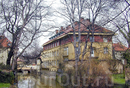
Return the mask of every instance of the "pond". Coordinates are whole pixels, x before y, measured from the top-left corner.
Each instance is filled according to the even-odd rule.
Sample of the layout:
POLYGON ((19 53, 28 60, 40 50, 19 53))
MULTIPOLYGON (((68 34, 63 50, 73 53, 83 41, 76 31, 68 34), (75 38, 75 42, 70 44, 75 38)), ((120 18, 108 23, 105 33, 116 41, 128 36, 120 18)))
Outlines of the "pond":
POLYGON ((55 81, 55 76, 56 78, 55 73, 56 72, 42 71, 42 74, 39 75, 35 74, 31 74, 23 75, 22 73, 18 73, 18 88, 64 88, 62 87, 61 87, 59 83, 55 81))
MULTIPOLYGON (((56 77, 56 73, 55 72, 45 71, 47 70, 42 70, 41 73, 43 74, 38 75, 34 73, 33 74, 29 74, 25 75, 22 73, 18 73, 18 88, 63 88, 56 80, 55 82, 56 77)), ((127 87, 129 86, 116 84, 112 87, 110 88, 130 88, 130 87, 127 87)))

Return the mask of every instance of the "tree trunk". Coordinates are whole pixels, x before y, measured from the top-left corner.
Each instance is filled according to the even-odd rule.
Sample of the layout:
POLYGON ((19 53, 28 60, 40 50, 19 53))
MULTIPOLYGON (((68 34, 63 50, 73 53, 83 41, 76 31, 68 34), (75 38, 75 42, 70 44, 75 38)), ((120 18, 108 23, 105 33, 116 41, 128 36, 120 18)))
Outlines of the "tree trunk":
POLYGON ((13 55, 14 55, 12 47, 8 54, 8 57, 6 63, 8 65, 10 65, 10 62, 13 55))

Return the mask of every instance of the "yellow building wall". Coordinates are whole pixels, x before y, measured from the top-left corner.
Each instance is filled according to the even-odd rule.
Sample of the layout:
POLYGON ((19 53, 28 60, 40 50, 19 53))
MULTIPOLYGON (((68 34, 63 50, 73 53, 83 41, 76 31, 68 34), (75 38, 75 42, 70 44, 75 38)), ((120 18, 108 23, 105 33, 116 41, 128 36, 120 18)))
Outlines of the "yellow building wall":
MULTIPOLYGON (((67 44, 59 46, 46 50, 43 51, 41 55, 42 55, 41 60, 42 58, 43 63, 42 67, 45 68, 53 69, 52 71, 57 69, 54 68, 58 68, 60 66, 57 64, 62 63, 63 63, 65 58, 68 58, 68 60, 75 60, 75 58, 74 47, 72 43, 67 43, 67 44), (63 49, 66 47, 68 47, 68 53, 67 55, 67 51, 63 49)), ((94 42, 92 45, 93 48, 94 46, 94 57, 97 57, 95 58, 99 60, 106 59, 112 59, 112 42, 94 42), (107 47, 108 49, 108 53, 105 53, 104 55, 104 47, 107 47)), ((91 42, 88 42, 88 47, 87 45, 86 53, 83 59, 86 60, 90 57, 90 50, 91 42)), ((81 46, 81 53, 80 58, 81 60, 83 50, 84 48, 85 43, 82 43, 81 46)))

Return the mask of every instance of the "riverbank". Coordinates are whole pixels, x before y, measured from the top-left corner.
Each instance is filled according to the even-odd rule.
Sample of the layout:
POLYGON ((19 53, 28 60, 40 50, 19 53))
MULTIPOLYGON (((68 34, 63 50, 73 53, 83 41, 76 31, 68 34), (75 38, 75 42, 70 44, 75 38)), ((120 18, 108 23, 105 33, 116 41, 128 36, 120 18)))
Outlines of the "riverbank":
POLYGON ((12 85, 10 83, 0 83, 0 88, 8 88, 12 85))
POLYGON ((111 75, 113 76, 113 82, 116 84, 120 84, 125 85, 125 75, 123 74, 115 74, 111 75))

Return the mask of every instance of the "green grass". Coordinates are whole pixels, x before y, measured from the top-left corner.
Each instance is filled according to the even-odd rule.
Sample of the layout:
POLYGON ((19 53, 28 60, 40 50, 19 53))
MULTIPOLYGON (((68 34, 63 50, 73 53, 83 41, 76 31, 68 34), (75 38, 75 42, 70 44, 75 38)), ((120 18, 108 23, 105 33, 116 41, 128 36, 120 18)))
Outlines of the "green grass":
POLYGON ((121 84, 125 84, 125 75, 123 74, 113 74, 113 79, 114 83, 121 84))
POLYGON ((8 88, 10 87, 10 83, 0 83, 0 88, 5 88, 3 87, 8 88))

